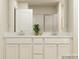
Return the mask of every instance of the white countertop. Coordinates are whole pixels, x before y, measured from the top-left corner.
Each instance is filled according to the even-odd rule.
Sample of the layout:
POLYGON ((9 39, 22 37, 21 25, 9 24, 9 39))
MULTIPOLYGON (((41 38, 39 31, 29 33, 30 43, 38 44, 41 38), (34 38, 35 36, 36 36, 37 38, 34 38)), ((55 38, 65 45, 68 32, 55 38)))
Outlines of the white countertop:
POLYGON ((6 38, 11 37, 15 37, 19 38, 26 37, 51 37, 49 38, 54 37, 61 37, 59 38, 64 37, 72 37, 72 34, 67 32, 59 33, 53 33, 45 32, 41 35, 39 35, 37 36, 31 33, 23 33, 25 34, 21 33, 13 33, 9 32, 11 33, 5 33, 4 37, 6 38))

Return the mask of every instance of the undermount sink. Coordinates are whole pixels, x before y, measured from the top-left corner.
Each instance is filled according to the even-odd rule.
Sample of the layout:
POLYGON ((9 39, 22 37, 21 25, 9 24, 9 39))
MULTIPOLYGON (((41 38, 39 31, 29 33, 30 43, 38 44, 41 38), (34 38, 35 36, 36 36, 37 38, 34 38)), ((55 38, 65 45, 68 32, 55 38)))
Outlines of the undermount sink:
POLYGON ((57 35, 59 34, 57 32, 51 33, 53 32, 44 32, 42 35, 46 36, 57 35))

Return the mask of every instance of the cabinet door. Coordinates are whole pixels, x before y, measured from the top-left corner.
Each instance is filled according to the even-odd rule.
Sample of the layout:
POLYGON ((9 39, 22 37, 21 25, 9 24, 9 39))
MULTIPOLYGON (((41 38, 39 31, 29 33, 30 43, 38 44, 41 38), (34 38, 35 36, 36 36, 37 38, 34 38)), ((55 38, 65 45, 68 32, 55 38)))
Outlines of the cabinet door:
POLYGON ((21 45, 20 48, 20 59, 32 59, 32 45, 21 45))
POLYGON ((8 59, 18 59, 18 46, 16 45, 6 45, 6 53, 5 58, 8 59))
POLYGON ((47 59, 57 59, 57 49, 56 45, 45 45, 45 49, 44 54, 45 55, 44 58, 47 59))
POLYGON ((71 56, 71 52, 70 45, 59 45, 58 51, 59 49, 58 54, 58 59, 61 59, 65 56, 71 56))

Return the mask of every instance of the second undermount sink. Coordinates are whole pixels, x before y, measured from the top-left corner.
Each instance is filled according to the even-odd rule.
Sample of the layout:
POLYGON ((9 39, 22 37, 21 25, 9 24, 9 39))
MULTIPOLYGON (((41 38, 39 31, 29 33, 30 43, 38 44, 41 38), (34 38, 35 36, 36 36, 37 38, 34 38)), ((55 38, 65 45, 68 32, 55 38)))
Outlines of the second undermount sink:
POLYGON ((58 32, 45 32, 41 35, 46 36, 71 36, 72 34, 68 32, 60 32, 62 33, 58 32))
POLYGON ((47 36, 58 35, 57 32, 51 33, 53 32, 45 32, 41 35, 47 36))

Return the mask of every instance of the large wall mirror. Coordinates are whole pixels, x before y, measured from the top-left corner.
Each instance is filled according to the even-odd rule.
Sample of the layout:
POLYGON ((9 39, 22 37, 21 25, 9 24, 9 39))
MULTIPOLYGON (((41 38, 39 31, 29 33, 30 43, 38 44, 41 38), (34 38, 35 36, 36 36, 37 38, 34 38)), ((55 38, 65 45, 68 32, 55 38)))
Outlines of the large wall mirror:
POLYGON ((25 33, 26 32, 32 31, 34 23, 35 24, 39 24, 40 26, 41 33, 42 32, 57 32, 61 31, 61 32, 67 29, 66 27, 66 23, 68 22, 64 22, 67 20, 64 18, 67 18, 64 13, 65 12, 66 13, 62 7, 62 6, 59 2, 58 4, 52 5, 29 5, 28 9, 23 9, 19 8, 21 9, 18 8, 14 9, 14 32, 20 32, 22 29, 25 33))
POLYGON ((56 6, 52 7, 45 6, 43 7, 39 6, 41 7, 37 7, 31 6, 33 7, 29 7, 32 9, 14 9, 15 13, 14 24, 14 32, 18 32, 23 31, 25 32, 32 31, 33 26, 32 28, 32 26, 35 24, 39 24, 40 26, 41 33, 42 32, 58 32, 58 21, 57 8, 56 6))

